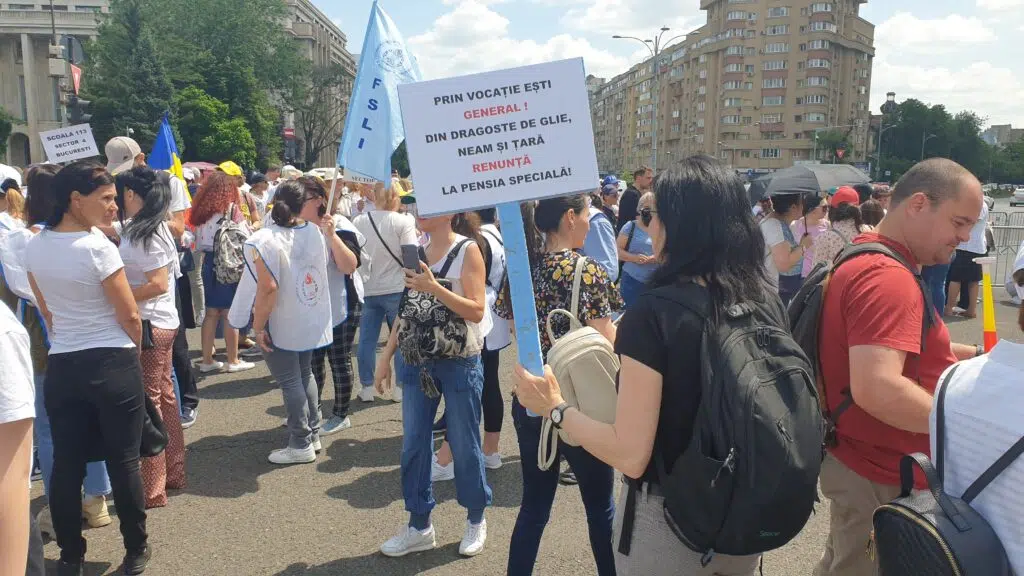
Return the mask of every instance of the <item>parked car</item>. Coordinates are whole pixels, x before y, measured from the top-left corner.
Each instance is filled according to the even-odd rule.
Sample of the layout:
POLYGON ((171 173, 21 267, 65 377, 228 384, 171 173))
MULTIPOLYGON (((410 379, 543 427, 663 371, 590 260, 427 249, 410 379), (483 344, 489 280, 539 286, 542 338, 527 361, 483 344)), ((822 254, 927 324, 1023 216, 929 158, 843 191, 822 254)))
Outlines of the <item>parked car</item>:
POLYGON ((1017 187, 1014 191, 1009 203, 1011 207, 1015 207, 1019 205, 1024 205, 1024 187, 1017 187))

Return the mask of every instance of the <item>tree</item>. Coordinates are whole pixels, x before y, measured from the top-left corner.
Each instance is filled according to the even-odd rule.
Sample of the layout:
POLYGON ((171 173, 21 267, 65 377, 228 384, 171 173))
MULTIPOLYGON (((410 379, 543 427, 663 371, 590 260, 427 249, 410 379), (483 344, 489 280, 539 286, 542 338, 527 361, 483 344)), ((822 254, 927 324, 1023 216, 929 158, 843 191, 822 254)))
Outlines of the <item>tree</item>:
POLYGON ((294 112, 297 126, 304 141, 304 160, 307 167, 315 166, 322 151, 339 141, 344 125, 347 109, 344 91, 349 84, 349 78, 340 65, 312 69, 308 83, 298 88, 294 99, 296 103, 294 112))
POLYGON ((410 174, 410 169, 406 145, 406 141, 403 140, 393 154, 391 161, 393 170, 397 170, 402 177, 408 177, 410 174))
POLYGON ((178 92, 174 98, 174 108, 177 121, 177 127, 181 135, 181 140, 177 143, 185 148, 181 159, 188 161, 207 160, 200 152, 200 144, 203 139, 214 133, 217 124, 229 119, 229 110, 227 105, 194 85, 178 92))
POLYGON ((853 155, 853 149, 849 138, 853 128, 844 129, 834 129, 826 131, 820 131, 816 133, 817 141, 816 145, 818 150, 825 152, 824 157, 831 158, 832 163, 844 163, 844 158, 847 162, 853 155), (843 158, 839 158, 838 149, 844 149, 843 158))
POLYGON ((90 56, 87 66, 87 73, 83 75, 83 99, 93 100, 91 125, 98 144, 102 146, 106 141, 130 128, 134 131, 134 137, 145 151, 151 147, 164 112, 170 110, 172 87, 158 58, 151 32, 144 17, 142 0, 112 0, 109 18, 100 26, 97 38, 87 49, 90 56))
POLYGON ((3 108, 0 106, 0 156, 3 156, 7 153, 8 141, 13 131, 13 127, 16 121, 14 117, 3 108))
POLYGON ((218 162, 230 159, 243 166, 256 166, 256 144, 243 118, 236 117, 232 119, 217 122, 210 134, 204 137, 199 144, 199 153, 202 158, 218 162))

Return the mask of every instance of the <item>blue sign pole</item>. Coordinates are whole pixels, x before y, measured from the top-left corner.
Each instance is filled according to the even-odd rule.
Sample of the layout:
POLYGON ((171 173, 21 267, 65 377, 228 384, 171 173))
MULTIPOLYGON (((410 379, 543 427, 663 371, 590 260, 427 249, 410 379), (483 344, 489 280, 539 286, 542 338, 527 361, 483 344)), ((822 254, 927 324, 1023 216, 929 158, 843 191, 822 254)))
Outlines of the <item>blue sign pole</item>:
POLYGON ((510 286, 511 301, 514 318, 519 363, 534 375, 540 376, 544 375, 537 314, 525 233, 519 203, 509 202, 497 205, 497 210, 504 242, 508 278, 510 286))

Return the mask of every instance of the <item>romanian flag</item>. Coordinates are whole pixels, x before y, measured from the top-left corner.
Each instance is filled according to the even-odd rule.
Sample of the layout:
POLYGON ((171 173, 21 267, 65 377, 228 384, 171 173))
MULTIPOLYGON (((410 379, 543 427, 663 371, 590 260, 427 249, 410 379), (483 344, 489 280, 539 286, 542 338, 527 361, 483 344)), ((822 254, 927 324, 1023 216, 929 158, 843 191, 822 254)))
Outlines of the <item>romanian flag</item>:
MULTIPOLYGON (((169 120, 169 113, 165 112, 151 152, 147 160, 148 165, 154 169, 167 171, 185 182, 178 149, 169 120)), ((191 202, 190 195, 186 186, 186 194, 191 202)))

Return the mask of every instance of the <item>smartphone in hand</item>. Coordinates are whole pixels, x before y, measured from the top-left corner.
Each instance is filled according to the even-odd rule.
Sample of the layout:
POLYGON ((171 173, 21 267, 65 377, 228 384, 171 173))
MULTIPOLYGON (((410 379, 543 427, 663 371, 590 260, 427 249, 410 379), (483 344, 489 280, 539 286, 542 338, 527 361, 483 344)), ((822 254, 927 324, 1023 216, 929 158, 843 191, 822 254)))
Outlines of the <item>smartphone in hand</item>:
POLYGON ((403 267, 414 272, 418 272, 420 268, 419 249, 416 245, 409 244, 407 245, 401 245, 401 250, 403 267))

